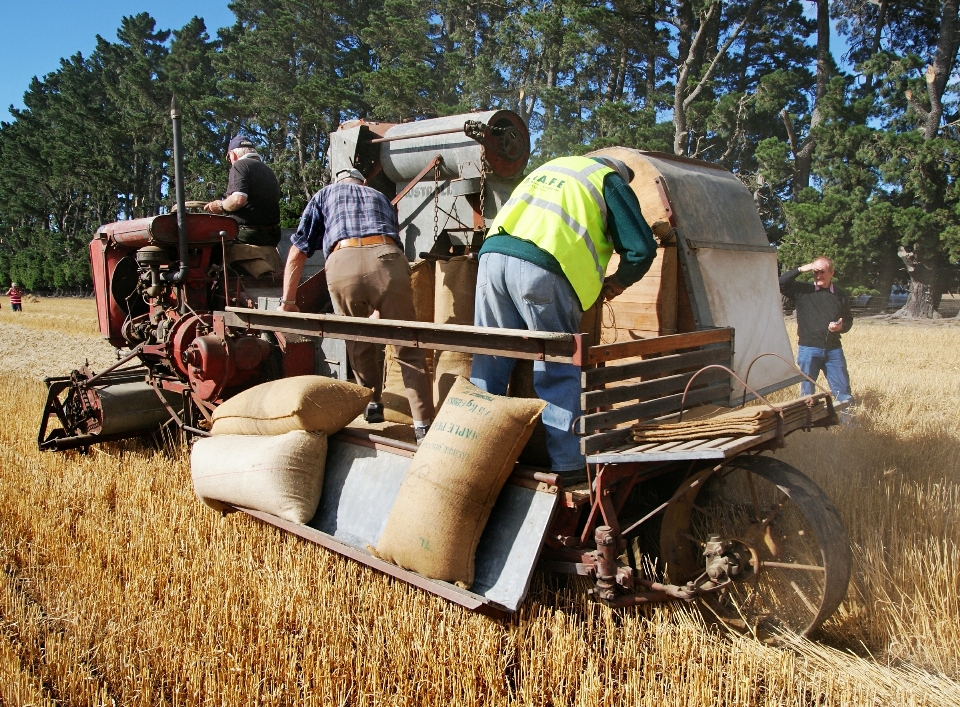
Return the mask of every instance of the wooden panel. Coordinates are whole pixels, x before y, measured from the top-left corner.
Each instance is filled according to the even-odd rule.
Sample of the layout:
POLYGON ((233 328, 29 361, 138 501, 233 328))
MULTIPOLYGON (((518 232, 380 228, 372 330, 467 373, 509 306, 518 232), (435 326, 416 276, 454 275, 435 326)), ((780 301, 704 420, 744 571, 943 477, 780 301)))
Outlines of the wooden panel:
POLYGON ((641 377, 648 377, 692 367, 700 367, 714 363, 729 363, 731 352, 730 344, 720 344, 713 348, 707 348, 695 351, 646 359, 620 365, 613 365, 583 371, 581 374, 582 388, 589 388, 608 383, 641 377))
MULTIPOLYGON (((676 246, 657 248, 656 258, 643 278, 629 287, 620 295, 610 302, 611 313, 606 317, 604 339, 610 341, 622 341, 676 333, 677 303, 677 261, 676 246)), ((607 274, 615 273, 619 265, 619 257, 615 252, 607 268, 607 274)))
MULTIPOLYGON (((611 428, 619 424, 651 418, 679 411, 682 397, 680 393, 612 410, 584 415, 579 418, 576 425, 578 433, 583 434, 611 428)), ((689 392, 686 397, 685 406, 690 407, 705 403, 728 399, 730 388, 728 382, 689 392)))
POLYGON ((677 268, 677 275, 678 280, 677 285, 678 298, 677 327, 679 333, 691 332, 696 330, 696 327, 690 302, 687 287, 683 277, 683 272, 681 268, 677 268))
POLYGON ((632 439, 632 430, 629 428, 624 428, 587 436, 582 438, 580 444, 582 454, 587 455, 594 454, 602 450, 611 448, 629 441, 632 439))
POLYGON ((695 348, 709 344, 727 342, 732 341, 733 329, 727 328, 720 328, 695 332, 659 337, 652 339, 613 343, 590 348, 587 352, 586 365, 644 355, 665 353, 685 349, 695 348))
POLYGON ((658 300, 658 312, 660 319, 660 335, 669 335, 677 333, 678 329, 678 275, 677 252, 676 245, 663 248, 663 265, 661 269, 661 294, 658 300))
MULTIPOLYGON (((585 410, 593 409, 633 400, 645 401, 654 399, 669 394, 683 391, 688 382, 692 379, 696 372, 689 372, 603 390, 584 392, 581 396, 581 407, 585 410)), ((711 382, 728 379, 730 374, 721 369, 712 369, 699 374, 694 384, 696 388, 711 382)))

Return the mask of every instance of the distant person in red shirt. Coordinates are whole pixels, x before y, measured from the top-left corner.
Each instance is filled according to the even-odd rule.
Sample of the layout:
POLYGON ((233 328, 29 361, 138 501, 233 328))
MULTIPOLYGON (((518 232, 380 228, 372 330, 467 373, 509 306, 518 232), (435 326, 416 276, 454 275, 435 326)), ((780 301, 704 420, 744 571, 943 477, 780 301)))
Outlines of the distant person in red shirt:
POLYGON ((17 311, 22 312, 22 299, 23 291, 16 282, 13 282, 11 286, 5 294, 9 297, 9 301, 12 311, 17 311))

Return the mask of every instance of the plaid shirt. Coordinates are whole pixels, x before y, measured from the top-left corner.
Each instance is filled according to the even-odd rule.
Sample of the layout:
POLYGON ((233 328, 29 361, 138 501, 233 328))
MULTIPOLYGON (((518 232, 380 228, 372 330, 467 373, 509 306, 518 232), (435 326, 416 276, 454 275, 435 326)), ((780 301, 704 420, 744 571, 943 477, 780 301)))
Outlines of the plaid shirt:
POLYGON ((392 236, 402 249, 396 212, 384 195, 371 187, 350 183, 336 183, 321 189, 309 201, 302 215, 297 231, 291 238, 292 245, 309 257, 322 246, 324 257, 329 257, 335 244, 341 240, 379 234, 392 236))

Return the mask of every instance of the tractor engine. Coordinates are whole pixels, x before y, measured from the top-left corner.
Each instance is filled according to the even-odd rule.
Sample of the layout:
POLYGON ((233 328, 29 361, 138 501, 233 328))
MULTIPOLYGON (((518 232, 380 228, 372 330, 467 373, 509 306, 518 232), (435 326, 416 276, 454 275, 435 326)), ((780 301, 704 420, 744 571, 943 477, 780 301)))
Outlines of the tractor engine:
POLYGON ((256 334, 229 329, 215 312, 233 303, 227 293, 232 281, 237 293, 243 289, 240 280, 225 273, 224 258, 239 229, 236 221, 228 217, 202 214, 185 214, 188 247, 185 264, 179 258, 177 213, 102 225, 89 246, 100 332, 114 347, 130 351, 117 364, 97 374, 84 366, 66 377, 48 379, 48 398, 38 441, 42 449, 64 449, 87 446, 92 443, 142 435, 172 421, 188 432, 201 432, 217 403, 234 393, 279 376, 313 372, 313 345, 270 333, 256 334), (61 427, 46 434, 47 422, 56 415, 61 427))

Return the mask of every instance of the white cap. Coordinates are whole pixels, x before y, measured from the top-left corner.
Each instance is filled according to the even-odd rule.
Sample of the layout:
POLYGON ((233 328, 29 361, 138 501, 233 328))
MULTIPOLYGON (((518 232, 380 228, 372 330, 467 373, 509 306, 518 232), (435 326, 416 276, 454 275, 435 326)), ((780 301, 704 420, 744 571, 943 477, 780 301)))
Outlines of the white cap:
POLYGON ((362 182, 366 179, 361 172, 354 168, 346 168, 338 171, 335 176, 335 181, 339 182, 345 179, 351 178, 362 182))

